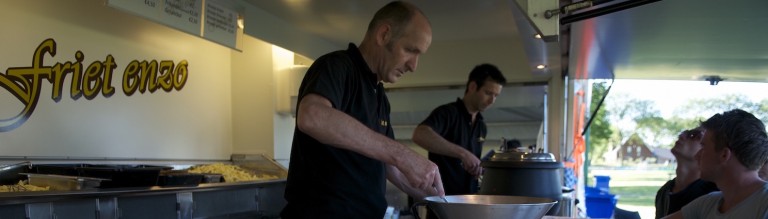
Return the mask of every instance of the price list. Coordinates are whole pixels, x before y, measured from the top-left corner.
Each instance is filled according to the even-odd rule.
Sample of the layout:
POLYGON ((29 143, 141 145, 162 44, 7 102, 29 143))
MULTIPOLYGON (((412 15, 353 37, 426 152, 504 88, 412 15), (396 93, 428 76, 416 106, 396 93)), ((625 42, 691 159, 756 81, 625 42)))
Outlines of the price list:
POLYGON ((185 32, 204 38, 235 49, 238 35, 238 27, 237 25, 239 14, 235 11, 215 3, 215 1, 193 0, 108 0, 108 6, 126 11, 185 32))

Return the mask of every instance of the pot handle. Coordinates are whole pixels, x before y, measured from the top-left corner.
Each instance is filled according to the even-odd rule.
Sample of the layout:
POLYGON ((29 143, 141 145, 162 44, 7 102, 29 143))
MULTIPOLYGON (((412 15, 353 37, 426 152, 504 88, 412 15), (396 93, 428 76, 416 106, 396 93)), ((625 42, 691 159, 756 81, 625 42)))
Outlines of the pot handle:
MULTIPOLYGON (((416 202, 412 205, 410 209, 412 214, 416 219, 420 219, 418 211, 418 207, 421 206, 427 206, 428 202, 429 201, 423 200, 425 201, 420 201, 416 202)), ((429 210, 428 208, 427 211, 429 210)))

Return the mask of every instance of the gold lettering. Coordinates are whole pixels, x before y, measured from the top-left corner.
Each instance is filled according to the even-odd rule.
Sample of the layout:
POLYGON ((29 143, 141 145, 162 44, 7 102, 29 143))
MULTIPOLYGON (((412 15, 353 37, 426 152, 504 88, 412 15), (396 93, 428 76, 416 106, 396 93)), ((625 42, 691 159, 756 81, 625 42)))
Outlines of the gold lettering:
POLYGON ((124 71, 122 84, 123 86, 123 92, 127 95, 125 96, 130 96, 134 94, 140 85, 140 79, 139 75, 140 71, 139 68, 140 66, 138 61, 134 60, 127 65, 124 71))
POLYGON ((188 74, 188 63, 186 60, 182 60, 176 67, 174 71, 173 80, 174 78, 173 84, 174 88, 178 91, 180 91, 184 86, 187 80, 188 74))
POLYGON ((174 64, 173 61, 169 61, 165 60, 167 61, 161 61, 158 76, 158 82, 160 86, 164 91, 169 92, 173 89, 173 85, 172 78, 174 64))
POLYGON ((98 93, 101 88, 102 78, 101 80, 102 69, 103 71, 102 63, 98 61, 93 61, 88 67, 83 77, 82 86, 83 94, 87 100, 92 100, 98 93))
POLYGON ((76 100, 80 98, 83 94, 81 89, 82 73, 82 60, 84 59, 84 55, 81 51, 77 51, 75 55, 77 62, 76 62, 71 66, 72 70, 72 74, 70 91, 70 95, 73 100, 76 100))
MULTIPOLYGON (((54 57, 56 53, 56 42, 52 39, 46 39, 38 45, 33 56, 32 66, 8 68, 5 74, 0 71, 0 87, 4 88, 17 98, 25 107, 20 113, 11 118, 4 119, 0 118, 0 132, 10 131, 18 127, 28 119, 34 111, 39 99, 42 82, 45 78, 52 84, 51 99, 58 103, 62 98, 62 91, 68 74, 70 77, 70 97, 74 100, 84 97, 88 100, 94 99, 100 91, 104 97, 110 97, 115 93, 115 89, 112 85, 112 77, 114 70, 117 66, 112 55, 107 55, 104 61, 94 61, 83 71, 83 61, 85 57, 84 52, 76 51, 74 55, 75 62, 54 63, 53 67, 44 65, 44 57, 46 53, 54 57)), ((133 95, 137 90, 142 93, 148 90, 152 93, 158 89, 162 89, 167 92, 174 90, 180 90, 185 86, 188 76, 188 62, 184 60, 174 67, 174 62, 167 60, 162 61, 158 64, 157 60, 143 61, 132 60, 124 70, 122 85, 123 91, 127 96, 133 95)))
POLYGON ((117 67, 112 56, 113 55, 108 55, 104 63, 105 72, 104 77, 102 89, 102 95, 107 98, 112 96, 115 92, 115 90, 113 86, 112 85, 112 75, 115 68, 117 67))
MULTIPOLYGON (((152 60, 151 62, 143 61, 140 63, 141 69, 141 79, 139 87, 140 92, 143 93, 145 92, 148 85, 148 83, 150 87, 156 87, 156 82, 157 66, 158 64, 156 60, 152 60)), ((154 89, 150 91, 151 92, 155 91, 154 90, 154 89)))
POLYGON ((56 63, 52 68, 52 74, 53 74, 51 83, 53 83, 53 87, 51 97, 55 102, 59 102, 62 98, 61 93, 63 89, 62 84, 63 86, 63 81, 67 74, 72 72, 71 62, 67 62, 63 63, 56 63))
POLYGON ((13 117, 6 119, 0 119, 0 132, 10 131, 18 127, 28 119, 34 111, 39 99, 42 79, 46 79, 51 80, 51 75, 52 71, 51 67, 43 65, 44 57, 45 53, 49 53, 53 57, 56 53, 56 42, 52 39, 46 39, 38 46, 33 56, 32 67, 8 68, 5 75, 0 74, 0 86, 11 92, 25 107, 20 113, 13 117))

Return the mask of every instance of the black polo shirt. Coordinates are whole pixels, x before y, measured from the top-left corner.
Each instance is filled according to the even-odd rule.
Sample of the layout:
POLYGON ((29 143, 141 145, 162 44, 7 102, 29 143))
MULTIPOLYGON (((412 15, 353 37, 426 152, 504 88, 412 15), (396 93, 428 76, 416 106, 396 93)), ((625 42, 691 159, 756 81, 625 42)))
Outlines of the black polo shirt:
MULTIPOLYGON (((473 153, 475 156, 480 157, 483 143, 487 133, 487 128, 480 113, 478 113, 475 124, 472 124, 472 118, 461 99, 457 98, 456 102, 446 104, 440 106, 432 111, 430 115, 420 124, 429 126, 438 134, 447 140, 473 153)), ((441 176, 446 195, 457 195, 478 193, 478 181, 462 167, 460 159, 429 152, 428 158, 438 166, 441 176)))
POLYGON ((684 206, 701 196, 708 194, 714 191, 719 191, 716 184, 711 182, 698 179, 690 184, 681 191, 674 193, 671 192, 675 185, 675 180, 673 179, 666 182, 658 191, 655 199, 656 213, 656 218, 660 218, 681 210, 683 206, 684 206))
MULTIPOLYGON (((320 142, 296 128, 294 134, 285 197, 288 203, 281 213, 282 218, 383 218, 386 208, 385 191, 386 183, 384 163, 351 151, 334 147, 320 142)), ((299 92, 299 101, 308 94, 317 94, 326 98, 332 103, 333 107, 353 117, 372 130, 394 139, 394 135, 389 120, 390 106, 382 85, 377 81, 376 76, 368 67, 357 47, 350 43, 348 49, 327 54, 317 59, 308 70, 301 84, 299 92)))

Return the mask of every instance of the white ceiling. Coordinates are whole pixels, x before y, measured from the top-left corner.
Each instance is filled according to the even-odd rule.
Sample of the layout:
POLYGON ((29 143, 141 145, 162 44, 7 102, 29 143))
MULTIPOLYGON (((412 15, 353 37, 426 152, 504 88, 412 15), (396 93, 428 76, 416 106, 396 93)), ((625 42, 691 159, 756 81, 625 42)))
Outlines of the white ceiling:
MULTIPOLYGON (((324 0, 320 1, 302 0, 245 0, 249 3, 273 14, 300 28, 339 44, 344 45, 349 42, 358 42, 362 39, 368 24, 376 10, 389 2, 382 0, 324 0)), ((509 7, 511 2, 494 0, 476 1, 465 1, 453 0, 449 1, 433 0, 426 1, 413 1, 429 18, 433 26, 433 42, 474 39, 475 40, 488 38, 513 37, 517 34, 509 7)))
POLYGON ((768 12, 768 0, 745 0, 729 1, 707 0, 665 0, 573 24, 572 39, 575 43, 570 53, 589 54, 580 56, 572 56, 571 63, 601 63, 591 68, 590 78, 606 78, 612 70, 617 78, 636 79, 701 80, 705 76, 717 75, 729 81, 768 82, 768 26, 768 12))
MULTIPOLYGON (((618 78, 697 80, 703 75, 718 75, 727 79, 765 82, 768 78, 768 32, 768 12, 768 0, 742 0, 732 1, 710 0, 663 0, 590 19, 570 24, 572 48, 558 48, 564 52, 569 52, 571 66, 581 62, 600 63, 587 73, 593 78, 604 78, 614 72, 618 78)), ((460 42, 467 45, 480 44, 487 40, 493 40, 501 49, 507 46, 521 50, 520 38, 513 11, 514 0, 420 0, 412 2, 425 12, 433 25, 433 44, 438 46, 446 42, 460 42), (509 39, 506 44, 494 40, 501 39, 509 39)), ((372 14, 389 0, 325 0, 321 1, 301 0, 245 0, 245 2, 265 10, 299 28, 340 45, 361 40, 372 14)), ((574 12, 579 13, 587 12, 612 4, 632 2, 618 0, 574 12)), ((465 66, 473 66, 478 63, 471 62, 465 66)), ((548 56, 561 56, 549 52, 548 56)), ((531 2, 536 0, 519 0, 523 2, 531 2)), ((462 60, 450 60, 450 62, 462 62, 462 60)), ((486 51, 493 54, 499 51, 486 51)))
MULTIPOLYGON (((543 120, 544 83, 550 77, 560 75, 564 71, 572 78, 603 78, 640 79, 701 80, 707 76, 716 75, 728 81, 768 82, 768 17, 768 1, 764 0, 664 0, 561 26, 563 33, 558 42, 545 42, 528 36, 534 28, 520 12, 516 1, 527 3, 544 0, 418 0, 413 2, 429 17, 433 30, 433 45, 422 60, 416 74, 408 75, 390 90, 391 102, 416 102, 421 104, 393 105, 393 119, 404 125, 416 124, 439 104, 433 100, 453 100, 461 95, 468 71, 480 62, 487 61, 499 66, 511 82, 495 106, 485 113, 488 122, 502 124, 511 122, 526 123, 543 120), (549 67, 542 74, 532 67, 544 61, 549 67), (540 90, 531 93, 527 89, 540 90)), ((262 9, 309 33, 319 36, 343 48, 349 42, 358 43, 362 38, 368 23, 374 12, 389 0, 243 0, 249 4, 262 9)), ((616 1, 574 12, 582 15, 613 4, 622 4, 635 1, 616 1)), ((571 1, 559 0, 563 5, 571 1)))

